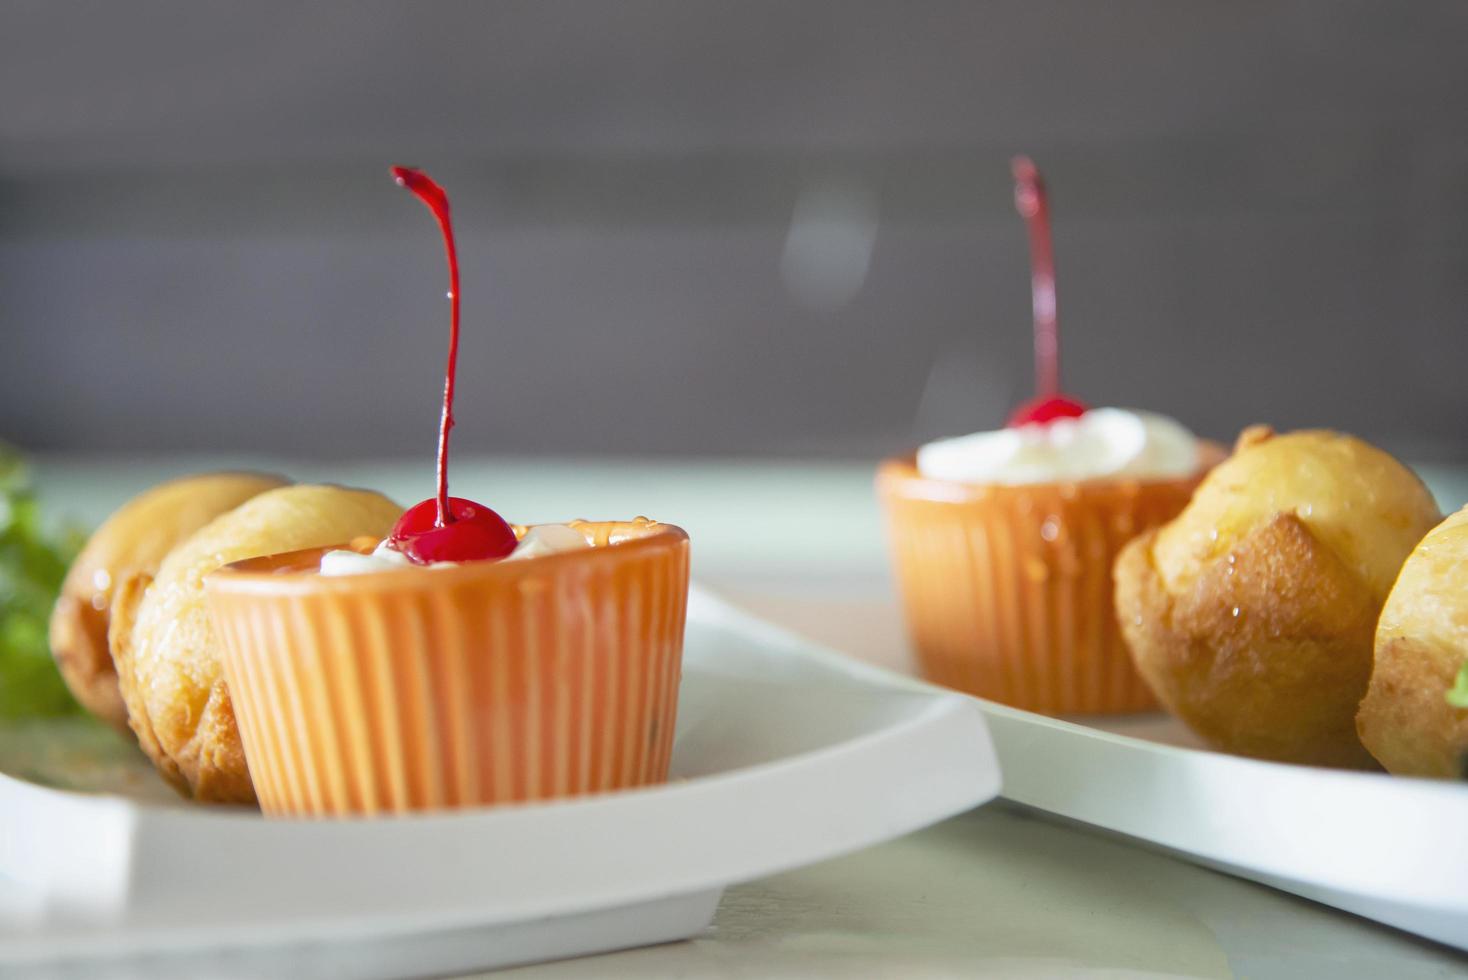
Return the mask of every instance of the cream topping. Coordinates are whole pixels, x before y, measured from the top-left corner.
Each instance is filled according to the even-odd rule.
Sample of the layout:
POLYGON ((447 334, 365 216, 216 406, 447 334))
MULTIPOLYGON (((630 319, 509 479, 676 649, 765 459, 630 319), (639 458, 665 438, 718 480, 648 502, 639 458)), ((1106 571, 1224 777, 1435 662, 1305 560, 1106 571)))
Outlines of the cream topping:
POLYGON ((1186 476, 1198 471, 1200 442, 1176 420, 1155 413, 1115 408, 1097 408, 1080 416, 939 440, 924 445, 917 452, 917 466, 922 476, 959 482, 1019 485, 1107 478, 1164 479, 1186 476))
POLYGON ((337 549, 326 552, 322 557, 320 565, 320 575, 346 575, 381 571, 413 565, 408 557, 390 546, 389 541, 384 538, 369 555, 346 549, 337 549))
POLYGON ((591 547, 583 534, 570 526, 562 524, 534 525, 528 529, 512 553, 503 560, 509 561, 534 558, 552 554, 585 549, 591 547))
MULTIPOLYGON (((330 550, 321 559, 320 574, 333 576, 376 572, 415 565, 406 556, 391 546, 388 540, 383 539, 369 555, 345 549, 330 550)), ((531 526, 512 552, 503 561, 520 560, 584 549, 590 547, 584 535, 564 523, 531 526)), ((458 562, 436 562, 424 567, 432 568, 456 566, 458 562)))

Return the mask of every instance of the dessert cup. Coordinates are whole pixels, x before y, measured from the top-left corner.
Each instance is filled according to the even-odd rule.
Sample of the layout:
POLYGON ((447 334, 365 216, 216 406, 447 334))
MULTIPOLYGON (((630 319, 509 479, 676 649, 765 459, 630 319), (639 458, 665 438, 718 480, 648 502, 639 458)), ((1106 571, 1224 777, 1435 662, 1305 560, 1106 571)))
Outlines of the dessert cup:
POLYGON ((877 488, 887 520, 893 564, 909 633, 922 673, 934 682, 1019 708, 1051 714, 1122 713, 1152 709, 1156 699, 1133 667, 1114 617, 1112 566, 1116 555, 1131 538, 1178 515, 1206 471, 1224 456, 1220 446, 1204 443, 1198 472, 1188 477, 1152 480, 1113 478, 1026 485, 969 483, 923 476, 911 456, 884 461, 878 472, 877 488))
POLYGON ((237 563, 208 577, 206 588, 250 770, 263 811, 270 816, 372 815, 550 799, 654 784, 666 780, 675 719, 687 599, 689 544, 682 529, 640 518, 631 522, 572 522, 593 547, 514 562, 481 561, 336 576, 318 575, 321 548, 237 563))

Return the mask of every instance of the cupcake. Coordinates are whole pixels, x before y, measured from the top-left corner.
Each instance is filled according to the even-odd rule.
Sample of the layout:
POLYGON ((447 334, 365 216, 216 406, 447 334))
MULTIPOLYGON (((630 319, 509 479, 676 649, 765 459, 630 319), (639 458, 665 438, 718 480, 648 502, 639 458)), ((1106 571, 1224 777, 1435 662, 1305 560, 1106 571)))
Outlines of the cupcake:
POLYGON ((417 563, 391 543, 361 542, 356 548, 299 552, 237 563, 208 578, 207 591, 249 769, 262 810, 272 816, 372 815, 550 799, 654 784, 666 780, 675 721, 688 581, 688 536, 676 527, 641 520, 512 528, 517 543, 507 557, 417 563))
POLYGON ((387 536, 238 562, 207 577, 206 593, 250 775, 262 809, 271 816, 369 815, 540 800, 647 785, 666 779, 675 720, 688 589, 689 542, 682 529, 645 519, 513 527, 487 506, 448 493, 448 459, 459 332, 459 284, 447 196, 422 172, 394 167, 394 176, 431 208, 443 232, 450 269, 451 337, 438 444, 437 494, 404 512, 387 536))
POLYGON ((1059 392, 1053 263, 1043 185, 1031 162, 1016 160, 1017 204, 1031 225, 1038 397, 1015 412, 1006 428, 931 442, 909 455, 883 462, 876 483, 887 520, 893 564, 910 638, 922 673, 935 682, 1016 707, 1052 714, 1135 712, 1155 707, 1155 699, 1132 665, 1113 614, 1112 564, 1130 538, 1177 515, 1222 449, 1198 439, 1176 421, 1157 414, 1116 408, 1090 409, 1059 392))

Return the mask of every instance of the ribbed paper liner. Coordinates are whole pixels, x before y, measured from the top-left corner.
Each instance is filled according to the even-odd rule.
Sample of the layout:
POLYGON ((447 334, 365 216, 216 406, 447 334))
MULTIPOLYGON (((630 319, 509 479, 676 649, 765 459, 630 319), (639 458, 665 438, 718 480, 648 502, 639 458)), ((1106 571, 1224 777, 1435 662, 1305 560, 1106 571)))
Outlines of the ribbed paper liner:
POLYGON ((600 547, 525 561, 326 577, 247 562, 210 577, 209 605, 224 648, 224 668, 260 807, 269 815, 339 815, 413 811, 554 798, 646 785, 666 780, 674 728, 687 598, 688 541, 681 529, 648 524, 578 524, 600 547))
POLYGON ((1147 482, 1116 479, 1026 486, 974 485, 923 478, 909 459, 884 462, 876 481, 887 518, 894 567, 910 634, 921 669, 932 681, 996 701, 1049 714, 1133 712, 1155 708, 1155 698, 1133 667, 1114 617, 1112 566, 1117 553, 1137 533, 1170 520, 1184 508, 1201 477, 1147 482))

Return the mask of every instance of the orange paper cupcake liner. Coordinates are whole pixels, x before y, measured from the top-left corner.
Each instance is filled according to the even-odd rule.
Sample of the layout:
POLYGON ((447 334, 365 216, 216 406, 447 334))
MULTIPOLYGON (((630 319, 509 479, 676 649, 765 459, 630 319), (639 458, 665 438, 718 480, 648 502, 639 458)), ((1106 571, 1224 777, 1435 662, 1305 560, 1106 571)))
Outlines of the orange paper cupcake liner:
POLYGON ((1186 479, 1147 481, 1116 479, 1020 486, 966 484, 923 477, 910 458, 885 462, 876 481, 887 519, 894 569, 911 640, 922 672, 937 683, 1020 708, 1051 714, 1136 712, 1156 707, 1154 696, 1132 665, 1114 615, 1112 566, 1117 553, 1136 534, 1172 519, 1184 508, 1205 471, 1186 479))
POLYGON ((209 577, 207 598, 223 647, 225 673, 257 797, 267 815, 338 815, 392 813, 548 799, 641 786, 666 780, 675 721, 688 587, 688 538, 676 527, 639 520, 631 523, 575 523, 597 547, 534 559, 325 577, 315 574, 320 550, 239 563, 209 577))

